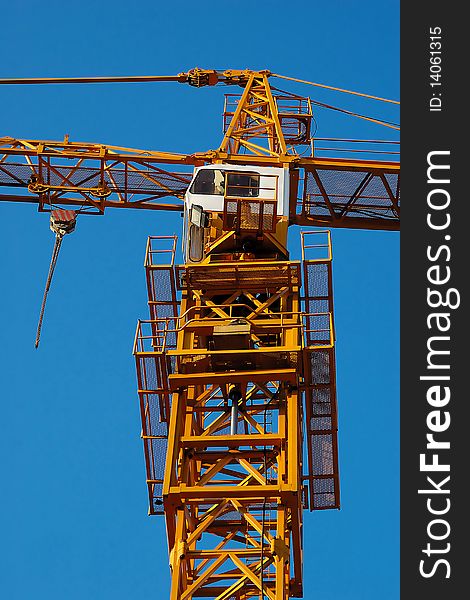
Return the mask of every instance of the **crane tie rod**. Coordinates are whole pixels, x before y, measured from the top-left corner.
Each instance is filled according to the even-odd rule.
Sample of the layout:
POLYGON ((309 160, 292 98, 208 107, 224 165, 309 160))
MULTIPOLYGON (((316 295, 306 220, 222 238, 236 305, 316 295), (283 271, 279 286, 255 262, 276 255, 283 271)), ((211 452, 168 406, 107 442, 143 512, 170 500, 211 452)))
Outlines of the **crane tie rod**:
POLYGON ((400 131, 400 127, 398 124, 383 120, 374 118, 364 115, 342 108, 331 105, 317 101, 311 100, 312 104, 327 109, 339 112, 361 119, 384 126, 395 130, 400 131))
POLYGON ((339 92, 371 99, 393 104, 400 105, 399 101, 388 99, 367 94, 327 85, 294 78, 286 76, 273 73, 271 76, 287 80, 310 85, 339 92))
POLYGON ((44 293, 40 312, 39 319, 36 336, 35 344, 35 348, 38 348, 41 332, 42 325, 45 309, 47 298, 58 257, 63 237, 63 234, 59 233, 56 233, 55 241, 51 260, 44 293))
MULTIPOLYGON (((311 103, 319 107, 335 111, 342 113, 361 119, 381 125, 395 130, 400 131, 400 127, 398 124, 383 120, 374 118, 364 115, 342 108, 324 103, 320 102, 316 100, 310 99, 311 103)), ((290 93, 276 87, 270 88, 275 91, 286 94, 290 93)))

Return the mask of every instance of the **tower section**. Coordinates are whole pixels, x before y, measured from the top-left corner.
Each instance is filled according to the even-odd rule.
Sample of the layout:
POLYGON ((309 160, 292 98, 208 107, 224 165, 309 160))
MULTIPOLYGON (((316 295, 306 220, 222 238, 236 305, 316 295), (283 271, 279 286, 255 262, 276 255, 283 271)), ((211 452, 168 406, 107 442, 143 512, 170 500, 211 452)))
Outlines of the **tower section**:
POLYGON ((334 331, 332 306, 330 233, 314 231, 303 244, 303 260, 290 260, 287 248, 288 217, 279 213, 280 168, 271 175, 222 170, 218 179, 206 172, 195 181, 185 215, 185 264, 175 266, 175 238, 151 238, 147 247, 146 265, 151 320, 138 322, 134 351, 136 357, 151 514, 165 513, 171 570, 171 600, 210 598, 214 600, 244 600, 250 598, 278 600, 302 596, 302 509, 338 507, 336 431, 336 397, 334 381, 334 331), (216 197, 216 185, 220 185, 220 211, 208 210, 202 189, 216 197), (309 454, 304 470, 303 443, 309 454), (302 270, 306 287, 301 298, 302 270))

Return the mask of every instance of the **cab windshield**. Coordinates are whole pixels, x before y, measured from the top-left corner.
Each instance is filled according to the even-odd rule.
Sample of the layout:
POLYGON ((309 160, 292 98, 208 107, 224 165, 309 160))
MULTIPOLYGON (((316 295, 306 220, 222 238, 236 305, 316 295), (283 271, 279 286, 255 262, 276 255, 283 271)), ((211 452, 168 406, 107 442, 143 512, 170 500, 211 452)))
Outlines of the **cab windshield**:
POLYGON ((258 197, 259 193, 259 175, 255 173, 231 172, 225 172, 218 169, 203 169, 198 172, 193 182, 189 191, 193 194, 210 195, 223 195, 225 194, 229 197, 258 197))
POLYGON ((225 175, 222 170, 205 169, 198 172, 190 188, 190 193, 194 194, 211 195, 224 195, 225 183, 225 175))

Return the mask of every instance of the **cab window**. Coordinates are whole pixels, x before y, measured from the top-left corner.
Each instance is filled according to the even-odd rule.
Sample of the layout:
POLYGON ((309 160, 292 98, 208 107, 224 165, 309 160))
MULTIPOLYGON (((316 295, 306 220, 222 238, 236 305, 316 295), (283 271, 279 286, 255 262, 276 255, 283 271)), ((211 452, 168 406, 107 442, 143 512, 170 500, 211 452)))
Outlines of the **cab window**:
POLYGON ((225 174, 222 170, 208 169, 203 169, 198 172, 190 189, 190 193, 194 194, 209 195, 224 195, 225 183, 225 174))
POLYGON ((208 195, 226 195, 230 197, 259 197, 259 182, 260 178, 259 174, 254 173, 232 172, 227 172, 217 169, 203 169, 198 172, 193 182, 189 191, 193 194, 208 195))
POLYGON ((259 174, 231 172, 227 174, 226 195, 230 197, 259 197, 259 174))

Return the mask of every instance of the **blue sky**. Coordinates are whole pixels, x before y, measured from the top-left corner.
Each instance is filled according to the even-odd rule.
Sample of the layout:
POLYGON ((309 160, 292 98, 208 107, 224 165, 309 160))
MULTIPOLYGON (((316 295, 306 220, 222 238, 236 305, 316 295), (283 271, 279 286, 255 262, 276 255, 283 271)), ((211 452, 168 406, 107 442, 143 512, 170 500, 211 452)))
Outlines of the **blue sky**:
MULTIPOLYGON (((143 259, 147 235, 180 233, 181 217, 138 211, 108 211, 104 217, 80 219, 75 233, 65 239, 48 304, 40 349, 34 350, 35 328, 53 243, 47 215, 37 213, 33 205, 0 205, 2 402, 0 446, 3 490, 0 496, 0 596, 12 600, 98 600, 168 597, 169 575, 164 519, 147 516, 147 500, 132 345, 136 320, 147 316, 143 259)), ((6 3, 2 8, 1 39, 5 54, 0 76, 39 76, 173 74, 197 66, 211 68, 267 68, 279 73, 392 98, 399 98, 399 1, 310 2, 291 10, 286 2, 214 3, 209 6, 185 1, 175 3, 110 1, 70 3, 24 1, 6 3)), ((397 233, 335 231, 333 236, 342 503, 341 510, 304 514, 305 598, 328 600, 398 599, 399 487, 399 394, 398 390, 399 242, 397 233)), ((217 147, 220 139, 223 89, 194 89, 178 84, 99 85, 1 88, 0 134, 19 138, 84 141, 151 149, 188 152, 217 147)), ((366 122, 317 111, 318 136, 387 137, 388 132, 366 122)), ((285 89, 386 118, 398 118, 388 106, 282 82, 285 89)), ((289 236, 295 257, 299 243, 299 232, 292 228, 289 236)))

